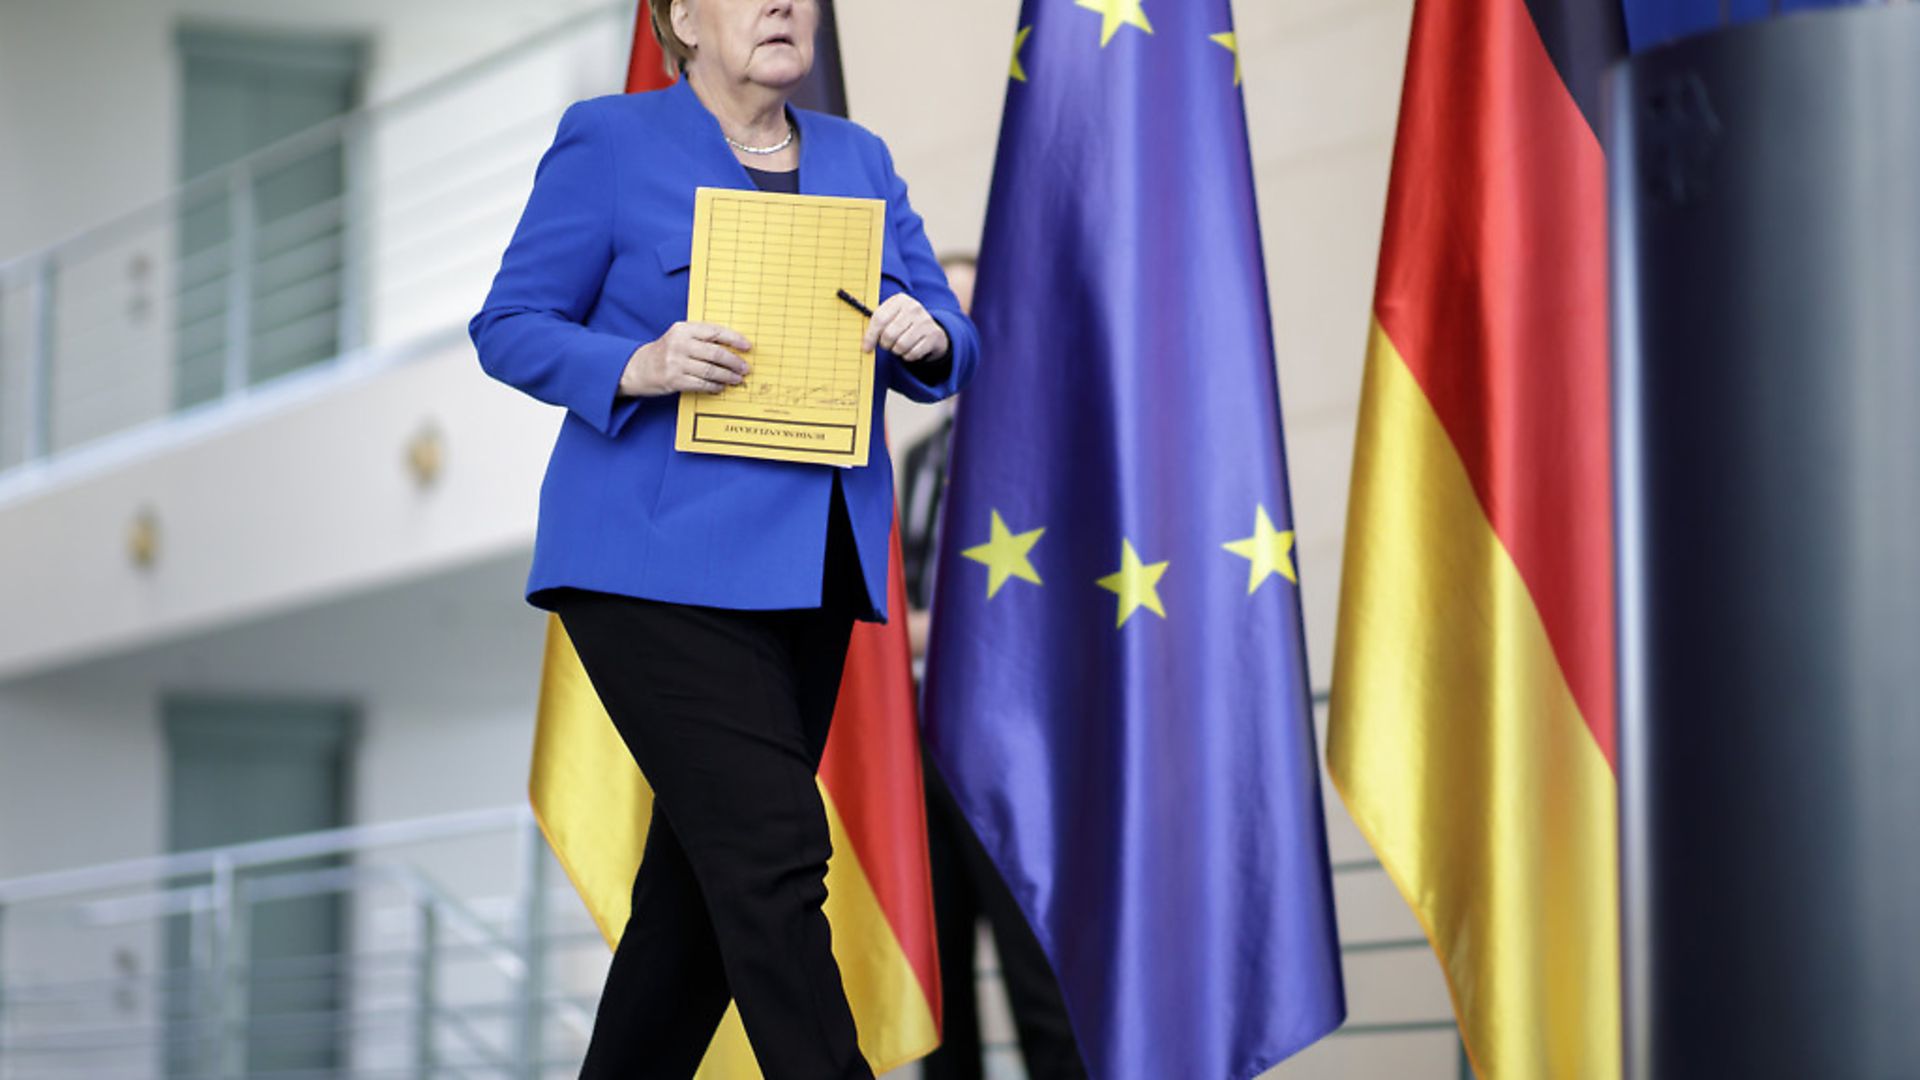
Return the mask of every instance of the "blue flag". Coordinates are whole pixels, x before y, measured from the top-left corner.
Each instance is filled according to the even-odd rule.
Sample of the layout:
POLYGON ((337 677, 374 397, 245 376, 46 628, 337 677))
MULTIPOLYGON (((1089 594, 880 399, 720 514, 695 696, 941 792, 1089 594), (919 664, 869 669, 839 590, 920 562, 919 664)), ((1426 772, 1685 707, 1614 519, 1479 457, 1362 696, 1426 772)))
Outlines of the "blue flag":
POLYGON ((1337 1028, 1345 1011, 1321 802, 1267 297, 1236 46, 1228 0, 1026 0, 1020 21, 979 275, 977 318, 985 344, 981 368, 959 408, 939 558, 925 730, 937 762, 1031 921, 1055 969, 1091 1073, 1102 1080, 1244 1080, 1337 1028))

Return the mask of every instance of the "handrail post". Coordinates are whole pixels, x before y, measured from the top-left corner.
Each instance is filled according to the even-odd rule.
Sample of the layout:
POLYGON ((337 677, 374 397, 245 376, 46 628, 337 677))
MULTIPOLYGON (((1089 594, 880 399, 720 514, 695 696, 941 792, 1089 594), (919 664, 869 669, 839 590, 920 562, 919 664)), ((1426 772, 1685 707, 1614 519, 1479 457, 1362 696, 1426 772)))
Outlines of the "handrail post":
POLYGON ((216 1024, 220 1015, 219 958, 213 924, 218 903, 210 885, 199 896, 187 914, 187 976, 181 994, 186 1005, 189 1030, 195 1033, 180 1054, 192 1064, 197 1075, 214 1075, 217 1063, 214 1059, 221 1044, 219 1033, 202 1020, 210 1016, 216 1024))
POLYGON ((248 372, 251 343, 255 217, 252 168, 248 160, 243 159, 228 168, 228 272, 225 320, 226 344, 222 397, 232 399, 242 392, 249 382, 248 372))
POLYGON ((26 428, 22 460, 31 461, 45 457, 51 452, 54 331, 54 256, 50 253, 38 259, 31 276, 30 344, 26 382, 26 428))
POLYGON ((223 855, 216 860, 213 873, 214 931, 214 999, 216 1062, 215 1075, 225 1080, 239 1080, 246 1074, 249 966, 248 949, 250 932, 240 874, 232 859, 223 855))
POLYGON ((8 1018, 7 999, 8 985, 5 963, 6 958, 5 939, 7 909, 4 904, 0 904, 0 1078, 4 1078, 8 1072, 6 1048, 7 1044, 6 1030, 8 1018))
POLYGON ((414 1075, 421 1080, 429 1080, 437 1071, 438 1066, 434 1040, 434 1028, 437 1009, 438 917, 432 897, 416 893, 415 904, 417 947, 414 990, 413 1057, 414 1075))
POLYGON ((337 353, 345 355, 365 344, 369 274, 367 251, 368 226, 371 204, 367 155, 369 128, 364 113, 348 115, 340 129, 343 179, 341 218, 340 301, 338 310, 337 353))
POLYGON ((516 1035, 516 1060, 524 1080, 538 1080, 542 1076, 544 1019, 545 971, 544 939, 546 922, 547 854, 545 839, 536 823, 528 822, 523 829, 520 916, 520 952, 524 967, 519 990, 520 1006, 516 1035))

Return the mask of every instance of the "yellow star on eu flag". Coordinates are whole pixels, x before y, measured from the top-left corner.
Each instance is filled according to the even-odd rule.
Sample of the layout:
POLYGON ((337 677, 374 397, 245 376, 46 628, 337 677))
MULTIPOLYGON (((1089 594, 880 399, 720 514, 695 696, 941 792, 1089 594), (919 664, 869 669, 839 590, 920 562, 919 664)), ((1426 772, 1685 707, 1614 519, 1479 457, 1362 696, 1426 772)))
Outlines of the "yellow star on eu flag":
POLYGON ((1253 536, 1222 545, 1229 552, 1250 560, 1249 595, 1253 594, 1268 576, 1278 574, 1297 585, 1297 576, 1290 556, 1295 540, 1294 531, 1276 531, 1264 506, 1258 506, 1253 536))
POLYGON ((1009 530, 996 509, 991 514, 989 542, 962 550, 963 557, 984 564, 989 570, 988 599, 992 598, 1012 576, 1039 585, 1043 582, 1029 560, 1029 554, 1046 529, 1040 528, 1017 534, 1009 530))
POLYGON ((1032 25, 1018 29, 1013 49, 1010 74, 1012 79, 1023 82, 1028 81, 1026 73, 1020 57, 1020 53, 1033 29, 1032 25))
POLYGON ((1098 580, 1099 587, 1115 593, 1119 597, 1116 627, 1123 627, 1133 613, 1142 606, 1165 619, 1166 615, 1157 592, 1157 584, 1170 564, 1166 561, 1150 564, 1143 564, 1129 540, 1123 539, 1122 567, 1116 572, 1098 580))
POLYGON ((1234 81, 1236 86, 1240 85, 1242 81, 1241 59, 1237 47, 1237 34, 1230 31, 1209 36, 1209 40, 1225 48, 1234 55, 1235 62, 1234 69, 1234 81))
POLYGON ((1076 0, 1077 6, 1098 12, 1103 16, 1101 44, 1103 48, 1110 42, 1122 25, 1132 25, 1151 35, 1152 28, 1143 10, 1143 0, 1076 0))

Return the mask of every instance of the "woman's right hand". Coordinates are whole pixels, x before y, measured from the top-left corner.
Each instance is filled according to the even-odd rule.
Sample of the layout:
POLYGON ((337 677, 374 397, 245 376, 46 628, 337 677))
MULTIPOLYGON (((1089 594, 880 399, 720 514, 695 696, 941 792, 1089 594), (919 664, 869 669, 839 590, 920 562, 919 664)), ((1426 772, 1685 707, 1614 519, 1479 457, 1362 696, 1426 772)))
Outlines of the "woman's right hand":
POLYGON ((630 357, 619 382, 620 396, 658 396, 681 392, 715 393, 742 382, 751 368, 737 353, 751 351, 751 342, 733 330, 713 324, 678 322, 658 339, 637 349, 630 357))

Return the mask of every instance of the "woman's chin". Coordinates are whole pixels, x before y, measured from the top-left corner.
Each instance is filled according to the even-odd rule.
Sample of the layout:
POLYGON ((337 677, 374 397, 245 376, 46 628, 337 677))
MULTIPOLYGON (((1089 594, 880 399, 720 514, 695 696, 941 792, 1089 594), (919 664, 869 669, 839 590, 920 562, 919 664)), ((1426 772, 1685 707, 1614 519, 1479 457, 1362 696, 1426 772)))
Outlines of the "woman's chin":
POLYGON ((810 63, 804 62, 797 56, 774 55, 757 59, 749 68, 747 74, 753 82, 772 89, 791 90, 804 81, 810 72, 810 63))

